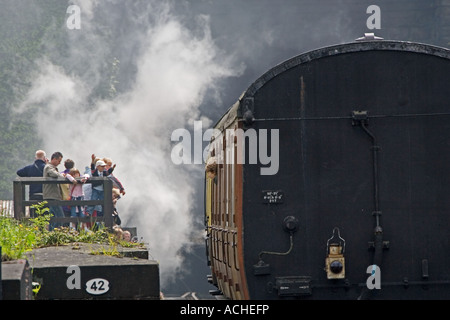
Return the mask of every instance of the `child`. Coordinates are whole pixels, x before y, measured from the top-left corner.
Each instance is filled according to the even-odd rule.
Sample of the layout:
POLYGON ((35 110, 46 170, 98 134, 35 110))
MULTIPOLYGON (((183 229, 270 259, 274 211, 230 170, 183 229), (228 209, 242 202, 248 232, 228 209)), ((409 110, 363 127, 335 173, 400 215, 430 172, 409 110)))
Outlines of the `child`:
MULTIPOLYGON (((84 196, 83 185, 89 177, 90 175, 84 174, 81 180, 81 185, 77 182, 76 178, 80 178, 80 172, 77 168, 72 168, 66 175, 67 179, 73 183, 69 188, 69 192, 72 201, 84 200, 84 196)), ((71 206, 71 217, 84 217, 84 209, 79 205, 71 206)), ((75 228, 74 227, 73 223, 70 223, 71 228, 75 228)))
MULTIPOLYGON (((71 199, 69 191, 69 185, 65 184, 60 184, 62 195, 63 200, 69 200, 71 199)), ((75 164, 73 160, 69 159, 65 160, 64 163, 65 170, 61 172, 64 175, 68 174, 73 167, 74 169, 75 164)), ((65 217, 69 217, 71 212, 71 210, 70 206, 62 206, 63 209, 65 217)))

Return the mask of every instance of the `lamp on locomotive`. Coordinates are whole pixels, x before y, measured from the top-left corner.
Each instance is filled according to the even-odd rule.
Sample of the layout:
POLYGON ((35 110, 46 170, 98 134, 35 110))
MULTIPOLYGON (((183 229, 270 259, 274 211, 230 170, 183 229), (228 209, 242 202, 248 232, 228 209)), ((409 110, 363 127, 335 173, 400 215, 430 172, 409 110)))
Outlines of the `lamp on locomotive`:
POLYGON ((325 270, 327 273, 327 279, 345 279, 345 256, 344 258, 345 240, 340 237, 339 230, 338 228, 334 228, 333 232, 333 236, 327 241, 327 256, 325 260, 325 270), (330 242, 335 239, 339 240, 336 242, 330 242))

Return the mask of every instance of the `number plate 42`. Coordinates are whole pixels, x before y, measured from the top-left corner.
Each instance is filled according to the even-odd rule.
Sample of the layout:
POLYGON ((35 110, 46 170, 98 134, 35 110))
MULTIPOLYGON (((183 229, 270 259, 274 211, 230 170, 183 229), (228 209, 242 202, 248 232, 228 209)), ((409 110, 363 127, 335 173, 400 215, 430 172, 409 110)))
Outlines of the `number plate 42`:
POLYGON ((86 286, 86 290, 89 294, 96 295, 101 295, 109 291, 109 283, 107 280, 99 278, 95 278, 88 281, 87 280, 86 286))

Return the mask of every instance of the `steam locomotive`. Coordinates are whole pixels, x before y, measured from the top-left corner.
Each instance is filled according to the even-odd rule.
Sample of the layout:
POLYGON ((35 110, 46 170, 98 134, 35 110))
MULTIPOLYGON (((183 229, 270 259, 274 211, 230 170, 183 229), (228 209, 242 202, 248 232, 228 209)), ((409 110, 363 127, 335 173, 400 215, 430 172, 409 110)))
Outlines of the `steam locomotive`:
POLYGON ((296 56, 272 68, 253 83, 215 125, 209 149, 205 178, 205 218, 207 259, 211 269, 209 281, 217 287, 217 293, 234 300, 313 299, 450 299, 450 98, 448 91, 450 80, 450 50, 421 43, 382 40, 372 37, 349 43, 322 48, 296 56))

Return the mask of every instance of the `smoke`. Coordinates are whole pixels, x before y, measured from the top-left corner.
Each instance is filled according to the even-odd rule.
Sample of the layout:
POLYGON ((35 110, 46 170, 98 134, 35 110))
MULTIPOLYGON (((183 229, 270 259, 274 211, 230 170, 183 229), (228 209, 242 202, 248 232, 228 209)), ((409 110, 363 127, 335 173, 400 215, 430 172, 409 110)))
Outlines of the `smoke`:
POLYGON ((116 165, 115 174, 125 186, 126 194, 117 204, 124 226, 137 226, 139 235, 147 242, 152 257, 160 262, 161 286, 170 283, 173 275, 181 276, 184 256, 179 252, 187 250, 202 230, 198 226, 202 219, 202 191, 203 166, 186 165, 176 166, 171 161, 171 133, 177 128, 192 130, 194 121, 203 119, 203 128, 209 128, 253 81, 274 65, 303 52, 322 46, 351 41, 362 34, 360 30, 365 18, 365 4, 358 4, 359 8, 352 11, 361 12, 359 25, 349 18, 349 5, 344 5, 344 0, 309 1, 287 0, 227 0, 221 1, 199 0, 137 0, 131 1, 109 0, 77 0, 66 5, 77 4, 81 10, 81 30, 69 30, 66 25, 67 14, 62 24, 57 18, 44 37, 45 55, 34 62, 35 70, 31 75, 32 83, 25 100, 16 109, 17 113, 35 109, 37 130, 45 143, 45 149, 49 155, 55 151, 61 151, 65 159, 72 158, 79 169, 89 166, 91 154, 111 158, 116 165))
POLYGON ((72 30, 59 26, 64 42, 64 49, 51 41, 46 42, 48 54, 35 62, 36 68, 31 87, 25 99, 16 111, 35 109, 39 135, 43 138, 48 156, 55 151, 63 152, 64 159, 73 158, 76 168, 83 169, 90 164, 91 153, 101 157, 110 157, 117 166, 114 173, 124 185, 127 194, 118 202, 118 210, 125 226, 137 226, 138 233, 148 245, 151 256, 160 262, 161 286, 171 281, 174 274, 180 275, 183 258, 179 250, 188 248, 197 235, 195 202, 199 193, 194 182, 203 177, 202 169, 197 166, 177 166, 171 163, 171 132, 178 128, 188 128, 201 117, 199 110, 206 96, 219 97, 217 87, 221 80, 239 74, 239 69, 232 68, 231 57, 225 57, 215 44, 211 36, 209 18, 205 15, 197 15, 189 23, 196 27, 187 29, 182 18, 173 13, 171 2, 151 1, 87 1, 76 1, 81 10, 81 30, 72 30), (99 90, 105 93, 98 97, 99 90))

